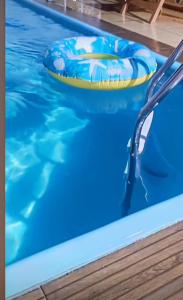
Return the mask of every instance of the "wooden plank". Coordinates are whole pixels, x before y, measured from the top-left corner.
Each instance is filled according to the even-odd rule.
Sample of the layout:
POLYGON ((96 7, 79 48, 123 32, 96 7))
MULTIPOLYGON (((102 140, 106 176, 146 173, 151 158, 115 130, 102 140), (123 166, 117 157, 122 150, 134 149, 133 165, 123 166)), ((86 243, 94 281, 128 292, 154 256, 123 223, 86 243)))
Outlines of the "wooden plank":
POLYGON ((128 6, 127 1, 125 1, 125 2, 122 6, 120 13, 123 15, 121 16, 125 16, 128 6))
POLYGON ((36 289, 31 291, 25 294, 18 297, 14 298, 14 300, 42 300, 46 299, 42 290, 40 289, 42 288, 38 288, 36 289))
MULTIPOLYGON (((163 284, 168 282, 168 280, 171 280, 171 276, 173 276, 173 279, 182 274, 183 270, 183 252, 182 252, 163 261, 158 264, 151 267, 129 279, 118 284, 117 284, 112 288, 107 289, 103 294, 98 294, 94 297, 90 298, 91 294, 90 296, 85 298, 85 300, 91 299, 96 300, 96 299, 105 300, 109 300, 118 298, 122 300, 137 300, 143 297, 145 293, 155 290, 158 286, 162 286, 163 284), (164 276, 165 278, 160 279, 160 275, 164 276), (167 276, 170 275, 170 277, 167 276)), ((73 298, 69 298, 70 300, 73 298)), ((80 298, 81 300, 84 298, 80 298)))
MULTIPOLYGON (((129 0, 128 3, 132 3, 136 6, 140 7, 148 11, 152 12, 152 15, 149 21, 150 24, 154 23, 157 19, 160 13, 162 8, 165 1, 166 0, 160 0, 154 3, 142 0, 129 0)), ((125 12, 123 10, 123 15, 126 12, 126 8, 125 8, 125 12)), ((124 7, 122 7, 123 8, 124 10, 124 7)))
MULTIPOLYGON (((139 279, 144 281, 148 279, 148 280, 165 270, 170 268, 175 264, 176 266, 177 259, 176 252, 183 250, 183 240, 178 243, 176 243, 169 247, 146 258, 147 259, 142 259, 138 262, 129 267, 124 261, 119 263, 113 264, 96 272, 92 275, 84 278, 72 284, 72 285, 58 290, 52 294, 48 295, 47 296, 49 300, 53 300, 56 296, 59 299, 67 299, 69 296, 69 299, 77 300, 88 299, 89 295, 92 295, 92 299, 99 294, 104 293, 103 295, 100 295, 101 299, 113 299, 108 296, 113 297, 113 292, 116 291, 115 287, 123 281, 126 281, 125 292, 128 286, 129 289, 129 283, 135 279, 134 285, 138 283, 139 285, 139 279), (154 269, 158 262, 161 267, 157 267, 156 272, 154 269), (143 276, 139 277, 139 272, 142 272, 143 276), (106 294, 105 294, 105 289, 110 289, 106 294), (170 262, 169 264, 168 259, 171 255, 170 262), (165 259, 168 262, 164 262, 165 259)), ((183 260, 183 251, 178 258, 179 261, 183 260)), ((139 258, 141 256, 139 253, 139 258)), ((133 255, 131 258, 135 257, 133 255)))
MULTIPOLYGON (((91 263, 84 267, 69 274, 52 281, 42 286, 43 290, 44 290, 45 294, 49 294, 58 289, 67 286, 72 283, 99 270, 99 269, 103 269, 106 265, 112 264, 124 258, 137 252, 158 242, 157 244, 152 251, 156 251, 156 249, 163 249, 163 243, 166 247, 171 244, 175 241, 180 239, 180 232, 183 228, 183 221, 176 224, 157 233, 152 235, 145 239, 137 242, 125 248, 103 258, 92 263, 91 263), (162 242, 162 248, 158 245, 162 242), (167 238, 166 241, 163 239, 167 238)), ((153 252, 149 252, 151 253, 146 255, 149 255, 153 252)), ((142 253, 139 254, 142 255, 142 253)), ((145 251, 147 250, 142 250, 145 251)))
MULTIPOLYGON (((137 300, 142 299, 147 292, 152 292, 157 289, 161 287, 169 282, 182 275, 183 273, 183 263, 180 264, 179 261, 176 266, 172 266, 169 271, 162 273, 161 276, 157 276, 152 280, 149 281, 144 284, 143 284, 135 289, 132 290, 128 293, 122 296, 118 297, 118 299, 123 300, 137 300)), ((175 295, 173 295, 171 300, 177 300, 179 299, 175 298, 175 295)), ((153 299, 156 300, 156 298, 153 299)), ((182 297, 181 300, 183 299, 182 297)))
MULTIPOLYGON (((157 300, 164 300, 171 296, 175 295, 177 292, 183 288, 183 276, 181 276, 179 277, 167 284, 153 292, 145 296, 142 300, 152 300, 156 299, 157 300)), ((183 297, 182 298, 183 300, 183 297)))
POLYGON ((183 289, 181 290, 174 295, 172 295, 172 296, 167 298, 166 300, 182 300, 183 298, 183 289))
POLYGON ((165 1, 166 0, 160 0, 157 5, 157 6, 154 11, 154 12, 151 17, 149 23, 150 21, 150 24, 154 23, 154 21, 155 23, 159 15, 163 5, 165 1))

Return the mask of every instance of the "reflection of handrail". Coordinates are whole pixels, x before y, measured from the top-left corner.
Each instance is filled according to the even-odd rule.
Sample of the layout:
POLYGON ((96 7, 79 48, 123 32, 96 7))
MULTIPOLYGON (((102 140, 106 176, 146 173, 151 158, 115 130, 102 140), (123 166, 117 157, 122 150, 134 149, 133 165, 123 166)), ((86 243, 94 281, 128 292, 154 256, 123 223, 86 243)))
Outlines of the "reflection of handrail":
MULTIPOLYGON (((126 215, 130 207, 132 194, 135 181, 136 170, 137 164, 139 167, 139 156, 141 152, 139 150, 141 135, 144 124, 153 112, 154 109, 164 98, 183 78, 183 64, 174 72, 172 76, 163 83, 159 90, 155 92, 158 83, 162 79, 166 72, 180 55, 183 53, 183 39, 176 49, 172 52, 171 56, 167 59, 166 63, 157 71, 152 80, 147 92, 147 101, 146 103, 140 112, 138 116, 133 135, 130 144, 130 153, 127 171, 127 180, 124 201, 123 203, 124 207, 124 214, 126 215)), ((149 129, 146 133, 145 139, 146 141, 149 129)))

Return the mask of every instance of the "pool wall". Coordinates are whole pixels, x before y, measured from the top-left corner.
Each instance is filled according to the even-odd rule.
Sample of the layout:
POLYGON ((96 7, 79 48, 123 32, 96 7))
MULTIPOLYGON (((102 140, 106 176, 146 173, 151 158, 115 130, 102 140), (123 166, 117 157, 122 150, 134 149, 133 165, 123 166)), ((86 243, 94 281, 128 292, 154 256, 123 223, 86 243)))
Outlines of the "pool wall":
MULTIPOLYGON (((62 275, 104 256, 110 253, 126 246, 134 242, 182 220, 183 220, 183 211, 182 207, 183 199, 183 194, 143 210, 86 234, 51 248, 29 257, 11 265, 6 268, 6 297, 9 299, 34 288, 45 282, 62 275)), ((23 0, 18 3, 22 3, 40 13, 52 18, 57 22, 62 22, 62 25, 71 28, 74 26, 74 28, 85 35, 109 35, 108 33, 85 24, 73 18, 65 16, 58 12, 43 5, 30 0, 23 0)), ((162 64, 167 58, 155 53, 158 63, 162 64)), ((173 68, 176 68, 181 64, 175 63, 173 68)))

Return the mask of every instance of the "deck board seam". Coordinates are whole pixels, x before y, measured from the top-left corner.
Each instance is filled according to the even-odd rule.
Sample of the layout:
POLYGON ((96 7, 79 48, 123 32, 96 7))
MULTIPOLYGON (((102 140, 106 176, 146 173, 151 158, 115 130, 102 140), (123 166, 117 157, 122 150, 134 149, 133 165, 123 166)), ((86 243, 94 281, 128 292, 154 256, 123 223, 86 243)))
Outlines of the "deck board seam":
MULTIPOLYGON (((181 288, 181 289, 177 291, 174 295, 175 296, 182 291, 182 296, 183 294, 183 288, 181 288)), ((171 299, 173 295, 169 295, 171 296, 168 296, 165 300, 171 299)), ((176 298, 174 299, 176 300, 176 298)))
MULTIPOLYGON (((120 299, 121 296, 125 296, 126 295, 137 288, 144 285, 144 283, 146 283, 152 280, 153 279, 155 278, 151 278, 151 279, 144 281, 143 283, 131 288, 131 289, 126 292, 123 294, 119 295, 111 300, 115 300, 120 299)), ((155 277, 160 277, 161 275, 166 273, 167 272, 171 270, 165 270, 165 271, 155 277)), ((103 292, 101 293, 96 295, 95 297, 97 297, 103 294, 103 292)), ((172 270, 177 267, 177 265, 173 267, 170 269, 172 270)), ((121 284, 123 281, 119 283, 114 286, 117 286, 119 284, 121 284)), ((138 300, 144 299, 142 298, 138 298, 138 300)), ((104 291, 105 292, 111 288, 110 286, 110 288, 104 291)), ((167 282, 166 285, 170 283, 171 282, 167 282)), ((162 286, 157 289, 160 289, 162 287, 164 286, 162 286)), ((179 265, 183 265, 183 263, 182 263, 179 265)), ((156 291, 154 290, 152 293, 153 293, 156 291)), ((182 251, 179 253, 183 253, 182 251)), ((155 263, 154 267, 156 265, 155 263)), ((172 296, 171 294, 170 298, 172 296)), ((176 279, 178 278, 177 276, 176 279)), ((94 300, 94 298, 92 299, 94 300)))
MULTIPOLYGON (((153 268, 151 267, 153 266, 145 268, 143 271, 137 272, 133 277, 133 275, 126 278, 126 279, 119 282, 118 283, 111 286, 104 291, 98 294, 97 295, 97 296, 101 295, 108 290, 120 284, 125 281, 130 279, 137 275, 142 273, 143 272, 147 271, 148 269, 153 268)), ((61 299, 63 300, 68 299, 74 295, 78 294, 86 290, 91 287, 96 285, 96 283, 94 283, 84 288, 83 288, 80 290, 61 299)), ((103 280, 98 280, 97 283, 100 283, 113 276, 120 273, 124 272, 129 266, 125 268, 110 275, 105 278, 101 279, 103 280)), ((183 249, 179 251, 172 255, 170 255, 164 259, 159 261, 159 262, 153 265, 154 266, 155 266, 163 262, 164 261, 168 260, 168 259, 181 253, 183 253, 183 249)), ((63 288, 58 288, 60 289, 57 289, 52 292, 47 294, 47 296, 49 296, 54 293, 59 291, 63 288)), ((143 261, 144 259, 140 260, 143 261)), ((149 280, 145 281, 148 282, 149 280)), ((139 287, 141 285, 140 283, 139 287)), ((161 252, 160 250, 159 252, 161 252)), ((137 264, 136 262, 135 264, 137 264)), ((72 289, 72 286, 71 287, 72 289)))
POLYGON ((39 287, 42 292, 44 296, 44 298, 42 298, 48 300, 47 295, 45 293, 43 287, 42 289, 42 285, 39 286, 39 287))
MULTIPOLYGON (((145 300, 147 296, 153 295, 153 294, 162 288, 163 288, 170 284, 174 282, 178 279, 182 277, 183 277, 183 273, 182 275, 180 275, 177 277, 171 280, 167 283, 162 285, 161 288, 158 288, 151 292, 140 298, 138 299, 141 300, 145 300)), ((176 293, 180 291, 182 290, 180 289, 183 289, 182 287, 176 291, 176 293)), ((161 300, 166 300, 167 298, 163 299, 161 300)), ((170 297, 173 295, 168 296, 170 297)))
MULTIPOLYGON (((108 268, 109 267, 115 263, 119 262, 127 258, 132 255, 137 253, 149 247, 154 245, 159 242, 162 241, 175 234, 182 231, 182 229, 177 231, 173 234, 171 234, 165 237, 164 238, 152 243, 148 245, 143 248, 139 249, 138 250, 112 262, 103 266, 102 269, 108 268)), ((89 277, 97 272, 100 272, 101 267, 99 267, 99 268, 92 272, 73 281, 65 285, 60 288, 54 290, 54 291, 46 293, 46 295, 49 295, 64 288, 68 287, 68 286, 78 282, 79 281, 85 278, 89 277)), ((145 259, 150 257, 162 251, 167 248, 168 248, 173 245, 172 244, 167 247, 166 246, 163 248, 146 257, 145 257, 130 265, 129 265, 123 269, 120 270, 119 272, 120 272, 144 260, 145 259)), ((181 239, 178 241, 174 243, 177 244, 181 241, 183 240, 183 239, 181 239)), ((69 273, 66 275, 64 276, 69 276, 69 273)), ((87 266, 82 267, 85 268, 87 268, 87 266)), ((74 271, 72 272, 78 272, 76 271, 78 270, 74 271)), ((109 276, 110 278, 110 276, 114 275, 113 274, 109 276)), ((41 287, 44 289, 44 286, 41 287)), ((106 278, 102 280, 104 280, 109 277, 106 278)), ((115 274, 118 273, 117 271, 115 274)))

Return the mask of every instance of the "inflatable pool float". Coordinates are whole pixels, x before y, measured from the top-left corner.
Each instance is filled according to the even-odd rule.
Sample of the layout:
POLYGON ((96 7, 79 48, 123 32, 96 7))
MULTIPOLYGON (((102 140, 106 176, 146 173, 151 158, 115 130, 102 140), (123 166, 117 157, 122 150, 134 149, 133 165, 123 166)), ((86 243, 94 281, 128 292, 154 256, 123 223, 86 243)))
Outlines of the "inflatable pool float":
POLYGON ((43 63, 51 76, 65 83, 76 87, 99 90, 105 90, 122 89, 136 86, 148 81, 156 70, 157 64, 152 52, 146 47, 135 42, 119 38, 111 37, 73 37, 54 42, 46 52, 43 63))

